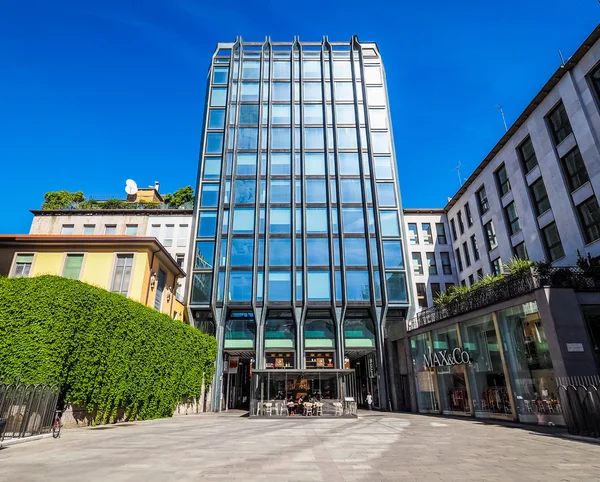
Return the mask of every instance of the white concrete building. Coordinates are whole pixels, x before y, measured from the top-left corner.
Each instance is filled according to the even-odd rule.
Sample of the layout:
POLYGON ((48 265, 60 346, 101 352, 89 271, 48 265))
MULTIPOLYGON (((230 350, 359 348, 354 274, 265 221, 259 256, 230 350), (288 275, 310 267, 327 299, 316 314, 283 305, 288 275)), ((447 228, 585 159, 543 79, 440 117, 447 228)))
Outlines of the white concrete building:
POLYGON ((405 262, 411 266, 412 280, 411 293, 414 300, 416 311, 433 306, 433 301, 439 292, 443 292, 449 287, 457 284, 457 269, 455 263, 446 214, 443 209, 404 209, 404 219, 408 240, 408 258, 405 262))
POLYGON ((496 273, 514 256, 550 261, 557 266, 572 266, 576 264, 578 250, 583 254, 600 255, 600 209, 598 203, 600 187, 600 27, 595 29, 564 67, 560 67, 443 210, 447 213, 453 250, 458 270, 459 283, 469 285, 483 275, 496 273))
MULTIPOLYGON (((189 259, 190 245, 190 227, 192 223, 193 209, 89 209, 73 209, 69 210, 31 210, 34 217, 30 230, 30 234, 95 235, 114 235, 147 236, 155 237, 186 272, 189 259)), ((176 298, 183 302, 185 293, 185 278, 180 278, 177 283, 176 298)))

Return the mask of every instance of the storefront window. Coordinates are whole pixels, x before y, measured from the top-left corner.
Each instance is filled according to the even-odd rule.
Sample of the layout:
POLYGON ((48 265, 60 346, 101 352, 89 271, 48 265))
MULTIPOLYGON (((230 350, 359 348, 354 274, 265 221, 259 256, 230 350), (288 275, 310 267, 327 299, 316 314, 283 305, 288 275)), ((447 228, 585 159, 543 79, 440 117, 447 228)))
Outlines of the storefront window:
POLYGON ((462 325, 463 348, 471 355, 471 363, 467 368, 473 406, 477 417, 501 416, 508 418, 512 417, 512 410, 501 358, 499 342, 491 314, 467 322, 462 325))
POLYGON ((520 421, 531 423, 552 423, 564 425, 558 398, 558 391, 547 341, 541 318, 538 311, 536 302, 530 302, 498 312, 498 321, 504 346, 505 354, 510 374, 515 404, 520 421))
POLYGON ((411 337, 411 348, 415 378, 419 411, 422 412, 437 412, 439 411, 436 393, 435 373, 433 368, 428 368, 426 364, 426 360, 431 354, 431 347, 428 333, 411 337))
MULTIPOLYGON (((451 365, 439 366, 436 368, 440 402, 442 409, 444 413, 451 412, 471 413, 466 380, 466 368, 464 363, 451 365)), ((434 352, 451 353, 457 348, 461 348, 460 346, 456 325, 433 331, 432 334, 434 352)))

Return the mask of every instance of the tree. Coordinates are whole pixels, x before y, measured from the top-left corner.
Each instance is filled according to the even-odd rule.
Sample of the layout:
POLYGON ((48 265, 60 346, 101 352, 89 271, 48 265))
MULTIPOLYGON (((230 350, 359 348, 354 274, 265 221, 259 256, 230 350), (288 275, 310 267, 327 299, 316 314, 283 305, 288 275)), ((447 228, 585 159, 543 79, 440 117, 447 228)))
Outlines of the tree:
POLYGON ((194 191, 191 186, 187 186, 178 189, 174 193, 166 194, 164 197, 164 202, 172 207, 178 208, 185 204, 189 203, 193 203, 194 199, 194 191))
POLYGON ((50 192, 45 193, 44 198, 44 202, 42 206, 43 211, 44 210, 68 209, 72 202, 79 203, 85 200, 83 192, 79 191, 73 193, 63 190, 62 191, 50 192))

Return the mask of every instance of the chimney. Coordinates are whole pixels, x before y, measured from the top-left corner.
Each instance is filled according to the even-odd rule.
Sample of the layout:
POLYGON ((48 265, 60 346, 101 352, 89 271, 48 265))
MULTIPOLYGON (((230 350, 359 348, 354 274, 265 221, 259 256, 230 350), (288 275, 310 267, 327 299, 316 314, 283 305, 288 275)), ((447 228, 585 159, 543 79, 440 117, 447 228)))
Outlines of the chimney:
POLYGON ((155 181, 154 186, 154 188, 157 193, 159 192, 160 184, 158 181, 155 181))

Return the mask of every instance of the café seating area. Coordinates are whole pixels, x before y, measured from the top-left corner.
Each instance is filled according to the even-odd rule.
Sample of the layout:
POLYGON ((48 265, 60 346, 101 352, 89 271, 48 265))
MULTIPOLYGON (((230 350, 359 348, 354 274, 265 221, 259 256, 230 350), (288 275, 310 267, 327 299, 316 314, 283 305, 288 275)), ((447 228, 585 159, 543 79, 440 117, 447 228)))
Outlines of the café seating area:
POLYGON ((273 417, 277 418, 286 417, 333 417, 356 416, 356 402, 344 402, 340 400, 324 400, 320 401, 299 403, 282 400, 270 400, 265 402, 253 401, 251 415, 261 417, 273 417))

